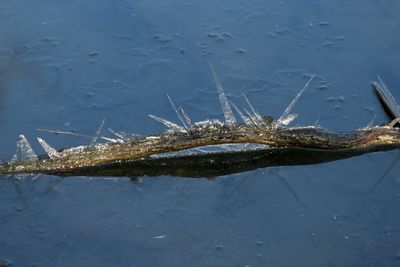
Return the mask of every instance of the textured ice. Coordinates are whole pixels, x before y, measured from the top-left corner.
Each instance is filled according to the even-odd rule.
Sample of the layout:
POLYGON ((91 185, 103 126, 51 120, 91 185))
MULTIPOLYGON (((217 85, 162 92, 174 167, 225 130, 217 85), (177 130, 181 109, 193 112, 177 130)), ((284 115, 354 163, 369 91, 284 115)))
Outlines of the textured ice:
POLYGON ((55 158, 59 156, 59 154, 56 149, 55 149, 49 145, 46 141, 38 137, 37 138, 37 139, 40 144, 46 152, 51 159, 55 158))
POLYGON ((30 144, 24 135, 20 135, 19 138, 21 138, 17 141, 16 146, 17 146, 16 151, 14 155, 11 160, 12 164, 13 163, 20 161, 35 161, 38 159, 36 154, 33 150, 30 144))
POLYGON ((274 124, 275 127, 281 126, 285 126, 285 124, 283 122, 287 121, 291 111, 297 102, 308 86, 313 79, 314 77, 314 75, 312 75, 301 90, 299 92, 291 102, 286 108, 283 113, 276 121, 274 124))
POLYGON ((227 97, 224 92, 223 88, 217 75, 212 64, 213 63, 210 63, 210 67, 213 77, 215 83, 218 91, 219 97, 219 98, 223 112, 227 125, 232 125, 236 123, 237 122, 235 117, 230 106, 229 101, 227 97))
POLYGON ((186 129, 173 122, 167 120, 157 116, 150 114, 149 113, 149 117, 159 122, 160 122, 166 126, 170 129, 174 131, 178 131, 182 132, 187 130, 186 129))

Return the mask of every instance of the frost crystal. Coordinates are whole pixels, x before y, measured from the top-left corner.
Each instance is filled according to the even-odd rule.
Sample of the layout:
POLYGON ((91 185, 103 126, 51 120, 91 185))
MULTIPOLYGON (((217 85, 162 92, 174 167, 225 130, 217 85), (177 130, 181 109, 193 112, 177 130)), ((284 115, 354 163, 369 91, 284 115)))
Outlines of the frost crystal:
POLYGON ((232 125, 236 123, 236 119, 231 109, 228 98, 225 94, 219 79, 216 73, 212 64, 213 63, 210 63, 210 67, 213 77, 215 83, 218 91, 219 97, 219 98, 223 112, 227 125, 232 125))
POLYGON ((149 114, 149 117, 159 122, 160 122, 166 126, 170 129, 176 131, 181 131, 179 132, 186 131, 186 129, 173 122, 167 120, 151 114, 149 114))
POLYGON ((275 127, 282 126, 286 124, 281 123, 286 121, 290 115, 290 113, 296 103, 310 83, 313 80, 314 76, 315 75, 312 75, 301 90, 300 91, 291 102, 284 111, 282 115, 278 118, 274 124, 275 127))
POLYGON ((252 112, 252 114, 253 120, 257 121, 258 124, 262 124, 263 123, 263 119, 261 115, 253 106, 247 97, 243 92, 242 94, 247 103, 249 107, 252 112))
POLYGON ((100 136, 100 134, 102 130, 106 120, 104 118, 103 120, 95 134, 95 135, 92 140, 91 145, 92 147, 95 144, 100 136))
POLYGON ((16 146, 17 146, 16 151, 14 155, 11 160, 12 164, 13 163, 20 161, 35 161, 38 159, 30 144, 24 135, 19 135, 20 140, 18 140, 16 146))
MULTIPOLYGON (((110 128, 108 128, 109 131, 117 137, 119 138, 117 139, 115 139, 111 138, 111 139, 116 141, 117 142, 122 142, 122 143, 126 141, 134 139, 138 139, 142 137, 141 135, 137 134, 135 134, 127 133, 119 131, 118 132, 110 128)), ((106 137, 101 137, 106 140, 108 140, 104 138, 106 137)), ((113 140, 112 142, 114 142, 113 140)))
POLYGON ((55 158, 59 156, 59 154, 56 149, 55 149, 49 145, 46 141, 38 137, 37 138, 37 139, 40 144, 46 152, 51 159, 55 158))
POLYGON ((180 110, 177 109, 174 103, 168 94, 167 93, 167 98, 168 98, 170 103, 177 115, 179 119, 182 123, 184 127, 184 128, 188 129, 190 126, 190 120, 186 113, 184 111, 182 107, 180 107, 180 110), (188 126, 187 124, 188 122, 188 126))
POLYGON ((231 100, 230 103, 235 110, 239 115, 243 121, 246 125, 252 125, 252 120, 250 118, 243 114, 243 113, 231 100))
POLYGON ((291 122, 297 118, 298 114, 289 114, 285 119, 280 121, 280 124, 286 126, 288 126, 291 122))

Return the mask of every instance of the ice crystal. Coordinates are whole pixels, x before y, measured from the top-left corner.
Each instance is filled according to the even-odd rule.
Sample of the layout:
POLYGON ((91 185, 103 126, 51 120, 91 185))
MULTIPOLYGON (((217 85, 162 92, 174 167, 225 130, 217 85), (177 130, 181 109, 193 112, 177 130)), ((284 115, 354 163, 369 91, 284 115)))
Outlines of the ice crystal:
POLYGON ((11 161, 13 163, 20 161, 35 161, 38 159, 36 154, 33 150, 30 144, 24 135, 20 135, 16 145, 17 146, 16 151, 11 161))
POLYGON ((46 141, 38 137, 37 138, 37 139, 39 143, 43 148, 48 155, 51 159, 55 158, 59 156, 59 154, 56 149, 55 149, 49 145, 46 141))
POLYGON ((149 113, 149 117, 163 124, 173 131, 177 131, 181 132, 186 131, 186 129, 173 122, 170 121, 154 115, 150 114, 149 113))
POLYGON ((173 101, 169 95, 167 93, 167 97, 170 103, 173 108, 179 119, 182 123, 185 129, 186 127, 186 129, 190 128, 191 123, 189 118, 185 112, 184 111, 182 107, 180 107, 180 110, 176 108, 176 107, 173 101))
POLYGON ((232 125, 236 123, 237 122, 235 117, 230 106, 229 101, 227 97, 224 92, 223 88, 217 75, 212 64, 213 63, 210 63, 210 67, 213 77, 215 83, 217 88, 221 105, 225 119, 227 125, 232 125))
POLYGON ((314 77, 314 75, 312 75, 301 90, 299 92, 291 102, 286 108, 283 113, 276 121, 274 124, 275 127, 282 126, 284 126, 283 122, 287 121, 291 111, 297 102, 308 86, 313 79, 314 77))
POLYGON ((261 115, 253 106, 247 97, 243 92, 242 94, 249 107, 252 112, 252 114, 253 120, 257 122, 257 124, 261 124, 263 123, 263 119, 261 115))

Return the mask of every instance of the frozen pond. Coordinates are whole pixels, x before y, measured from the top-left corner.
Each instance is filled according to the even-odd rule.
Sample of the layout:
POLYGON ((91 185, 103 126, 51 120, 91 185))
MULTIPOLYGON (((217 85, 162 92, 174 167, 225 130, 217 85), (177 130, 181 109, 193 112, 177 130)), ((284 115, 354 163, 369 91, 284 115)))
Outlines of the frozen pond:
MULTIPOLYGON (((213 64, 229 97, 243 105, 242 92, 246 93, 261 114, 277 117, 305 83, 309 74, 317 75, 294 109, 298 116, 294 124, 320 126, 337 131, 349 131, 372 123, 379 124, 389 121, 372 91, 370 82, 380 74, 399 100, 400 76, 400 2, 393 0, 330 0, 182 1, 178 0, 54 1, 3 0, 0 9, 0 159, 11 159, 19 133, 34 141, 38 135, 58 149, 90 143, 90 139, 39 132, 38 128, 55 129, 93 135, 104 118, 109 128, 145 135, 159 133, 165 128, 148 117, 149 113, 177 121, 166 95, 170 95, 196 121, 223 117, 209 63, 213 64)), ((143 177, 138 181, 131 181, 129 177, 116 178, 36 176, 13 178, 0 177, 0 266, 305 266, 398 266, 400 262, 400 178, 397 172, 400 162, 392 164, 400 155, 397 149, 316 165, 265 168, 207 179, 161 176, 143 177)), ((34 151, 44 153, 39 144, 32 142, 34 151)))

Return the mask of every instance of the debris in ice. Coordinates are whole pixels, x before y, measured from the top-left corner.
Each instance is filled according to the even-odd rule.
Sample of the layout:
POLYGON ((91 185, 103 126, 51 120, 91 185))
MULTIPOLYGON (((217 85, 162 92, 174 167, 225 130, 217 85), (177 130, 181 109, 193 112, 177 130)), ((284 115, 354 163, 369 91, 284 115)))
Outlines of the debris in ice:
POLYGON ((170 129, 174 131, 178 131, 182 132, 186 131, 186 129, 173 122, 167 120, 151 114, 149 114, 149 117, 159 122, 160 122, 166 126, 170 129))
POLYGON ((282 115, 278 118, 274 124, 274 127, 282 126, 286 124, 281 123, 288 120, 287 119, 289 116, 291 111, 298 100, 310 83, 313 79, 315 75, 312 75, 301 90, 300 91, 291 102, 284 111, 282 115))
POLYGON ((14 155, 11 160, 12 163, 15 163, 19 161, 35 161, 38 159, 30 144, 24 135, 20 135, 19 138, 21 139, 17 141, 17 146, 16 151, 14 155))
POLYGON ((229 100, 225 94, 222 86, 219 79, 211 62, 209 63, 213 78, 217 88, 221 105, 225 119, 227 125, 232 125, 236 123, 237 122, 229 104, 229 100))
POLYGON ((91 145, 92 147, 95 144, 100 136, 100 134, 102 130, 105 123, 106 119, 103 119, 103 120, 100 125, 98 129, 95 134, 95 135, 92 140, 91 145))
POLYGON ((169 152, 151 155, 150 158, 166 158, 171 157, 184 156, 204 154, 208 154, 226 152, 248 152, 250 151, 268 149, 269 147, 268 145, 248 143, 232 143, 228 144, 214 145, 210 145, 183 150, 179 151, 169 152))
POLYGON ((46 152, 51 159, 55 158, 59 156, 59 154, 56 149, 55 149, 49 145, 46 141, 38 137, 37 138, 37 139, 40 144, 46 152))

